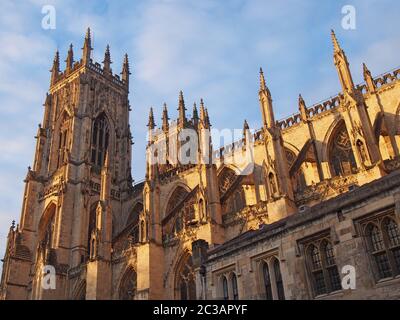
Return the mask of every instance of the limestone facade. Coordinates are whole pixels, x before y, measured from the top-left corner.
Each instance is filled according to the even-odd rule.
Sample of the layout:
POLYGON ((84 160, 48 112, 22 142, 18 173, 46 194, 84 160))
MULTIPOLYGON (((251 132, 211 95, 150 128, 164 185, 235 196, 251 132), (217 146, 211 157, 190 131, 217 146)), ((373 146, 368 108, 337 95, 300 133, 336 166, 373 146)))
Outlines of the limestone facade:
POLYGON ((342 88, 338 96, 309 107, 299 95, 299 113, 278 122, 274 117, 272 97, 261 69, 259 94, 262 129, 250 131, 245 120, 242 139, 215 151, 207 133, 212 124, 203 99, 193 107, 192 117, 188 118, 183 92, 178 95, 178 120, 169 122, 168 109, 164 104, 161 127, 157 130, 152 108, 149 115, 148 129, 147 164, 144 181, 135 184, 131 176, 131 136, 129 122, 129 61, 125 55, 121 77, 112 72, 110 49, 106 48, 103 66, 91 59, 91 34, 87 30, 81 60, 74 62, 72 44, 68 52, 65 71, 61 72, 58 51, 52 64, 50 88, 45 100, 43 120, 38 129, 34 162, 27 174, 20 223, 9 230, 0 289, 0 299, 304 299, 399 298, 400 264, 400 153, 400 69, 374 78, 364 64, 363 69, 365 83, 354 85, 346 55, 332 32, 334 62, 342 88), (187 154, 181 135, 187 128, 196 133, 197 148, 189 152, 192 160, 185 163, 170 153, 174 149, 187 154), (49 289, 42 286, 45 266, 54 266, 56 289, 49 289), (343 268, 355 271, 355 290, 342 289, 343 268), (237 161, 244 156, 252 161, 237 161))

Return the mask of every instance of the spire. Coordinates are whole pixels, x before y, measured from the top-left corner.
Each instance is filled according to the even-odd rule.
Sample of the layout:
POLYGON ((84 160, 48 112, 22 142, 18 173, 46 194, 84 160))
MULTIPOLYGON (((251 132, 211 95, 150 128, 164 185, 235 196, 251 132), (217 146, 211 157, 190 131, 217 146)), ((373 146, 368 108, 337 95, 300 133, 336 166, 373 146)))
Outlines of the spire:
POLYGON ((244 120, 243 129, 243 137, 246 144, 246 132, 250 129, 248 123, 246 119, 244 120))
POLYGON ((91 44, 91 37, 90 28, 88 28, 86 33, 83 49, 82 47, 83 53, 82 60, 85 65, 90 63, 90 59, 92 49, 91 44))
POLYGON ((365 63, 363 63, 363 73, 364 79, 366 83, 367 89, 369 93, 375 93, 376 89, 376 85, 373 79, 370 71, 367 67, 365 63))
POLYGON ((178 109, 179 113, 178 124, 180 127, 184 127, 186 123, 187 119, 186 118, 185 111, 186 111, 184 99, 182 89, 179 94, 179 98, 178 109))
POLYGON ((200 118, 201 122, 203 122, 204 125, 206 120, 206 115, 204 105, 203 99, 201 97, 200 102, 200 118))
POLYGON ((74 61, 73 54, 73 47, 72 42, 69 47, 68 53, 67 55, 67 59, 65 60, 66 64, 66 69, 67 73, 71 71, 73 66, 74 61))
POLYGON ((334 48, 334 52, 338 52, 342 51, 342 50, 336 37, 335 33, 333 29, 331 29, 331 35, 332 41, 334 48))
POLYGON ((207 126, 210 127, 211 125, 209 116, 208 111, 207 107, 206 109, 205 107, 205 118, 207 126))
POLYGON ((244 132, 245 130, 249 130, 249 126, 247 121, 245 118, 243 128, 244 132))
POLYGON ((333 30, 331 30, 331 35, 334 48, 334 63, 338 73, 339 79, 340 80, 343 92, 352 95, 355 93, 355 88, 354 84, 350 70, 348 61, 345 53, 340 46, 335 34, 333 30))
POLYGON ((103 67, 104 73, 108 75, 112 75, 111 63, 110 48, 108 44, 107 44, 104 58, 103 63, 103 67))
POLYGON ((261 107, 263 122, 264 127, 266 127, 270 128, 275 126, 275 122, 272 104, 272 99, 271 94, 266 84, 263 71, 261 67, 260 69, 260 83, 259 98, 261 107))
POLYGON ((59 67, 60 66, 59 51, 57 50, 54 57, 52 69, 50 70, 51 72, 51 85, 53 85, 57 80, 60 72, 59 67))
POLYGON ((260 91, 265 90, 267 89, 266 85, 263 71, 261 67, 260 68, 259 74, 260 76, 260 91))
POLYGON ((192 116, 193 124, 197 127, 199 119, 196 103, 194 101, 193 108, 193 114, 192 116))
POLYGON ((299 95, 299 102, 298 100, 300 114, 301 120, 305 122, 308 118, 308 114, 305 102, 300 93, 299 95))
POLYGON ((163 104, 163 108, 162 125, 162 130, 165 132, 169 130, 169 120, 167 107, 166 103, 163 104))
POLYGON ((123 63, 121 75, 122 75, 122 81, 124 81, 129 87, 129 75, 131 74, 130 72, 129 65, 128 56, 126 53, 124 57, 124 61, 123 63))
POLYGON ((148 125, 147 125, 150 131, 151 130, 155 128, 154 116, 153 112, 153 108, 151 106, 150 110, 149 115, 148 125))

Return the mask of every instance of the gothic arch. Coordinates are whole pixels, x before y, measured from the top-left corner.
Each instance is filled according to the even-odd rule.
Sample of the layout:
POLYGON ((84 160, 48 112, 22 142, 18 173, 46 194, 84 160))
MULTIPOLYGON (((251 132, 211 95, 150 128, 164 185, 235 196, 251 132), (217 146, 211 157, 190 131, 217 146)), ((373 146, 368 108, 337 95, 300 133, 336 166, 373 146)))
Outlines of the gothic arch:
POLYGON ((133 300, 135 297, 137 290, 137 274, 135 268, 132 266, 128 266, 122 276, 119 285, 118 289, 119 299, 122 300, 133 300))
POLYGON ((187 250, 185 250, 178 261, 175 267, 174 278, 174 291, 175 299, 184 300, 196 300, 196 289, 195 274, 193 266, 192 257, 191 253, 187 250))
POLYGON ((125 225, 127 226, 131 224, 136 221, 136 223, 139 219, 139 216, 142 211, 143 211, 144 207, 142 202, 141 201, 137 201, 139 202, 136 202, 129 214, 125 225))
POLYGON ((93 119, 91 127, 90 142, 90 162, 99 167, 103 166, 107 152, 109 157, 112 157, 114 153, 113 142, 112 144, 113 134, 114 130, 112 128, 111 123, 105 112, 101 112, 98 116, 93 119))
POLYGON ((322 159, 320 160, 327 163, 329 160, 329 142, 330 142, 335 131, 342 122, 344 122, 344 120, 339 114, 330 125, 328 129, 325 134, 323 141, 323 146, 321 154, 322 159))
POLYGON ((56 215, 57 207, 56 203, 52 200, 47 206, 43 213, 38 225, 38 238, 40 242, 44 237, 48 226, 48 225, 52 219, 54 219, 56 215))
POLYGON ((77 284, 73 292, 72 299, 75 300, 86 300, 86 282, 87 281, 83 280, 77 284))
POLYGON ((353 150, 351 141, 347 131, 346 125, 344 121, 339 121, 336 126, 332 132, 327 145, 328 159, 329 164, 332 177, 333 176, 344 176, 352 174, 357 171, 357 166, 353 150))
MULTIPOLYGON (((166 198, 167 200, 164 205, 163 214, 163 218, 165 218, 170 212, 173 208, 173 201, 174 201, 173 197, 178 201, 180 200, 178 199, 184 195, 186 196, 191 190, 186 184, 179 182, 178 181, 171 189, 166 198)), ((175 203, 176 206, 179 203, 175 203)))
POLYGON ((218 174, 218 185, 220 196, 221 197, 225 194, 232 185, 238 176, 237 171, 230 166, 222 166, 221 169, 218 174))

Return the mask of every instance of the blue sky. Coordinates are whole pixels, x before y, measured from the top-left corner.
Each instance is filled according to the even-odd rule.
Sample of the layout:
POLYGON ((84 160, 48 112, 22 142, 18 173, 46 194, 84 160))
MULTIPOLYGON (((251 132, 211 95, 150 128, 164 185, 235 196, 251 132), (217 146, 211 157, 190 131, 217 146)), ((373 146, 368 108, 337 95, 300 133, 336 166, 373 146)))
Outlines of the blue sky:
POLYGON ((130 102, 133 110, 129 118, 135 143, 133 147, 133 177, 140 181, 144 176, 146 126, 149 107, 153 105, 157 124, 161 123, 161 109, 164 101, 169 105, 170 118, 175 118, 179 90, 183 90, 189 114, 194 101, 204 98, 214 128, 241 128, 246 118, 252 128, 259 128, 261 123, 258 99, 258 69, 262 66, 274 100, 274 107, 277 120, 297 111, 297 97, 301 92, 308 106, 336 94, 339 90, 339 83, 333 63, 330 29, 334 29, 349 59, 356 83, 362 81, 362 62, 366 62, 374 76, 400 66, 400 30, 397 25, 400 2, 393 0, 325 1, 209 0, 83 1, 0 0, 0 149, 0 256, 3 256, 7 232, 12 219, 19 221, 26 170, 33 160, 37 127, 42 119, 44 97, 49 85, 50 69, 55 50, 59 49, 64 62, 69 44, 73 42, 75 59, 80 58, 84 34, 87 27, 92 27, 95 60, 102 62, 106 45, 110 44, 113 72, 119 73, 124 52, 128 53, 131 65, 130 102), (342 7, 348 3, 356 8, 356 30, 345 30, 341 27, 342 7), (42 30, 42 5, 53 4, 56 10, 56 30, 42 30))

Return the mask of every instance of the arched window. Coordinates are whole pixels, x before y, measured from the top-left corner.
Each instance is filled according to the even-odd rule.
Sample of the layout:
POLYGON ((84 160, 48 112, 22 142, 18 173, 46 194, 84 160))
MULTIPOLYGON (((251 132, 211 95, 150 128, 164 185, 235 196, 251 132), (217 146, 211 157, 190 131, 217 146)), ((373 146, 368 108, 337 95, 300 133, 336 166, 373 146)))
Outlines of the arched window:
POLYGON ((378 221, 367 223, 365 231, 370 254, 374 263, 375 268, 377 272, 378 279, 393 277, 400 274, 400 232, 399 227, 395 220, 390 217, 386 217, 380 222, 378 221))
POLYGON ((319 295, 328 293, 342 289, 341 288, 341 284, 337 266, 336 264, 332 246, 328 240, 324 239, 323 240, 314 244, 310 245, 308 253, 309 264, 311 268, 312 280, 315 295, 319 295))
POLYGON ((263 280, 264 280, 265 294, 266 300, 273 300, 272 289, 270 274, 269 269, 267 262, 264 261, 262 264, 263 280))
POLYGON ((366 232, 367 237, 371 254, 375 262, 378 271, 379 279, 390 277, 392 276, 392 272, 390 264, 383 239, 382 234, 379 228, 374 224, 370 223, 367 227, 366 232))
POLYGON ((229 299, 228 282, 226 276, 223 276, 222 279, 223 298, 225 300, 229 300, 229 299))
POLYGON ((195 274, 193 268, 192 257, 190 256, 181 264, 178 270, 176 275, 177 279, 177 289, 179 293, 179 299, 184 300, 196 300, 196 291, 195 274))
POLYGON ((237 278, 235 274, 233 274, 231 280, 232 288, 233 300, 239 300, 239 294, 238 289, 237 278))
POLYGON ((91 162, 98 167, 102 167, 104 163, 106 152, 109 142, 109 130, 108 123, 106 118, 103 113, 94 121, 92 133, 91 159, 91 162))
POLYGON ((318 247, 314 245, 310 245, 308 253, 308 257, 310 262, 312 278, 313 282, 314 290, 316 295, 320 295, 326 293, 326 288, 323 271, 320 253, 318 247))
POLYGON ((342 122, 335 131, 332 138, 330 142, 329 155, 329 161, 331 166, 332 176, 344 176, 352 174, 357 172, 357 167, 354 156, 351 143, 344 121, 342 122))
POLYGON ((221 172, 218 177, 218 181, 220 196, 222 197, 228 190, 233 184, 237 178, 235 171, 229 168, 225 167, 221 172))
POLYGON ((285 300, 284 288, 283 285, 282 277, 280 269, 280 264, 278 260, 279 259, 274 258, 273 266, 275 275, 275 278, 277 290, 278 299, 281 300, 285 300))
POLYGON ((123 276, 122 280, 121 281, 119 292, 119 299, 122 300, 133 300, 135 296, 137 289, 137 275, 134 269, 132 268, 128 268, 128 269, 123 276))
POLYGON ((385 235, 388 241, 390 255, 392 256, 393 265, 394 263, 393 269, 395 269, 397 274, 400 274, 400 232, 399 228, 397 224, 393 219, 389 218, 388 218, 383 221, 385 235))
POLYGON ((324 265, 327 271, 328 281, 328 288, 332 291, 336 291, 341 289, 341 281, 335 259, 332 246, 330 242, 326 241, 324 241, 321 246, 321 249, 323 253, 323 259, 324 265))

